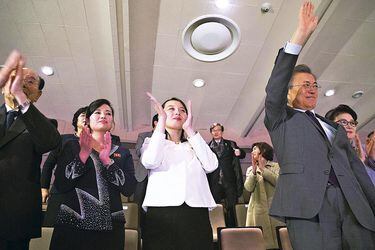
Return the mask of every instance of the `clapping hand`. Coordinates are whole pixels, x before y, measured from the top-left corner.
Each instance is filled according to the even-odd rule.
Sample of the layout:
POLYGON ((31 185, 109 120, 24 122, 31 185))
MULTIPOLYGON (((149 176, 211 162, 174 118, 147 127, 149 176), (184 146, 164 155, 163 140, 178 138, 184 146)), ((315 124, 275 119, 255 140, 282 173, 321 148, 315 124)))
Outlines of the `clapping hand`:
POLYGON ((151 93, 147 92, 146 93, 153 105, 156 112, 157 112, 158 116, 158 122, 156 128, 155 126, 155 130, 160 132, 163 133, 164 133, 165 128, 165 124, 167 115, 162 106, 159 102, 151 93))
POLYGON ((193 121, 192 110, 192 104, 190 100, 188 101, 187 110, 187 118, 183 125, 182 126, 183 129, 189 138, 195 134, 195 132, 192 126, 193 121))
MULTIPOLYGON (((17 74, 22 74, 22 69, 24 65, 24 60, 22 56, 18 51, 15 50, 11 52, 6 61, 0 71, 0 89, 1 87, 2 89, 9 79, 10 76, 13 71, 13 70, 17 70, 17 74)), ((19 78, 22 79, 22 78, 23 77, 19 78)))
POLYGON ((99 157, 102 163, 107 166, 111 163, 110 154, 111 146, 112 144, 111 139, 111 135, 109 131, 107 131, 104 136, 104 142, 105 143, 101 144, 101 149, 99 155, 99 157))
POLYGON ((91 153, 92 149, 92 145, 93 139, 90 130, 86 125, 82 130, 79 138, 80 150, 79 156, 82 162, 85 164, 88 158, 91 153))

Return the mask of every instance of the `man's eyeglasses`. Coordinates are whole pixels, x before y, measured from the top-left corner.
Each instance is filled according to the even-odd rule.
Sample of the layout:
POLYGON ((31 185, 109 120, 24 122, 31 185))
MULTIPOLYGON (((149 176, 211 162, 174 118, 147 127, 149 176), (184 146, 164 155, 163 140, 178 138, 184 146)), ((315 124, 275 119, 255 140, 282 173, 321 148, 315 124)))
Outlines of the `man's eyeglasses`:
POLYGON ((314 82, 312 83, 308 81, 304 81, 302 84, 298 84, 290 85, 290 87, 294 87, 301 86, 305 89, 311 89, 316 90, 321 88, 321 86, 316 82, 314 82))
POLYGON ((348 121, 344 119, 342 119, 335 122, 343 126, 347 126, 350 125, 352 127, 356 127, 358 124, 358 122, 353 120, 352 121, 348 121))

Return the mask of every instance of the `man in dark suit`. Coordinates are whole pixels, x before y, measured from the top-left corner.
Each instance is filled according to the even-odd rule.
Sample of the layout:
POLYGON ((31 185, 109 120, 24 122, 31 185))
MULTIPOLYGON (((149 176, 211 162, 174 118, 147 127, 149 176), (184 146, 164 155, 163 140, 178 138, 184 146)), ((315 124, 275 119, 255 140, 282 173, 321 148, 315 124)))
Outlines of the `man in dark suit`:
MULTIPOLYGON (((138 163, 136 164, 135 171, 135 177, 137 181, 137 184, 136 189, 134 195, 134 199, 135 201, 139 206, 141 208, 145 195, 148 181, 148 171, 142 164, 140 160, 142 152, 141 151, 144 141, 147 137, 151 137, 154 129, 157 124, 158 120, 158 114, 155 114, 152 119, 152 126, 153 130, 141 133, 138 136, 135 148, 136 153, 139 159, 138 163)), ((145 213, 143 209, 140 209, 140 223, 141 229, 144 227, 145 213)))
POLYGON ((23 58, 17 51, 13 51, 8 58, 0 73, 0 87, 4 96, 5 104, 0 107, 0 249, 28 249, 29 242, 31 238, 41 237, 41 213, 40 170, 40 164, 43 153, 47 152, 57 146, 60 141, 60 136, 53 124, 35 107, 25 93, 25 89, 39 89, 40 83, 40 78, 32 74, 23 76, 24 72, 23 68, 24 64, 23 58))
POLYGON ((220 203, 222 199, 225 199, 226 219, 226 226, 235 226, 235 220, 234 207, 237 202, 237 198, 242 195, 243 187, 243 177, 239 159, 243 159, 247 154, 237 146, 236 142, 229 140, 223 139, 224 126, 219 123, 215 123, 209 128, 213 138, 208 144, 217 157, 219 162, 219 167, 214 172, 207 174, 208 179, 211 191, 216 203, 220 203))
POLYGON ((284 48, 280 50, 266 89, 265 114, 265 124, 270 134, 280 166, 280 174, 270 211, 270 215, 285 219, 293 249, 375 249, 375 190, 362 164, 350 144, 344 128, 314 113, 318 96, 318 85, 315 77, 306 65, 295 66, 300 50, 317 25, 317 17, 313 15, 314 8, 311 2, 307 2, 302 5, 299 16, 299 25, 292 38, 284 48))

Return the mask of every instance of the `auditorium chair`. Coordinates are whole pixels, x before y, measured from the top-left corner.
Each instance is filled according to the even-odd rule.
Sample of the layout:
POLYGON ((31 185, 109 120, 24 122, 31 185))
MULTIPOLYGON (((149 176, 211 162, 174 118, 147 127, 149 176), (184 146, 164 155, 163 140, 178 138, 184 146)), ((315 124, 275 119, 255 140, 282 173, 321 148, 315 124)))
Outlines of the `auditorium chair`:
POLYGON ((264 250, 266 249, 261 227, 237 227, 233 228, 225 227, 218 227, 218 234, 219 250, 264 250))
POLYGON ((237 204, 235 205, 236 221, 236 226, 239 227, 244 227, 246 224, 246 220, 247 214, 248 204, 237 204))
POLYGON ((124 249, 129 250, 138 250, 140 241, 139 236, 139 234, 138 230, 132 229, 125 229, 125 245, 124 249))
POLYGON ((284 226, 280 226, 276 227, 277 238, 279 247, 280 250, 293 250, 290 240, 288 232, 286 227, 284 226))
POLYGON ((213 241, 216 242, 217 242, 217 228, 226 226, 225 222, 223 205, 221 204, 217 204, 217 207, 209 212, 209 216, 212 229, 213 233, 213 241))
POLYGON ((137 250, 141 244, 140 234, 139 215, 139 208, 137 203, 129 202, 127 203, 123 203, 123 209, 126 221, 125 226, 125 249, 127 249, 133 250, 131 249, 137 250))
POLYGON ((42 227, 42 237, 40 238, 31 239, 29 247, 29 250, 48 250, 53 232, 53 228, 47 227, 42 227))
POLYGON ((133 229, 138 230, 139 228, 139 211, 138 204, 136 203, 123 203, 123 209, 126 221, 125 226, 125 228, 129 229, 133 229))

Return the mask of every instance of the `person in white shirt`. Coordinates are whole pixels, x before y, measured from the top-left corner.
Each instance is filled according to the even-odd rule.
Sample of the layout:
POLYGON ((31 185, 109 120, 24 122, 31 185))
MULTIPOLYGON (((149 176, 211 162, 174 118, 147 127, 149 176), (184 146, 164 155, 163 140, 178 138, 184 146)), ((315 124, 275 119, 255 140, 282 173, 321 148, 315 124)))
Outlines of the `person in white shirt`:
POLYGON ((210 191, 206 175, 218 168, 218 159, 208 146, 199 133, 196 133, 192 127, 191 101, 188 102, 188 108, 179 98, 170 98, 161 105, 151 94, 147 93, 158 114, 159 120, 151 138, 146 138, 142 148, 141 162, 149 172, 149 177, 143 208, 147 211, 143 239, 143 249, 163 250, 170 249, 212 249, 212 231, 209 219, 208 209, 216 208, 216 204, 210 191))

